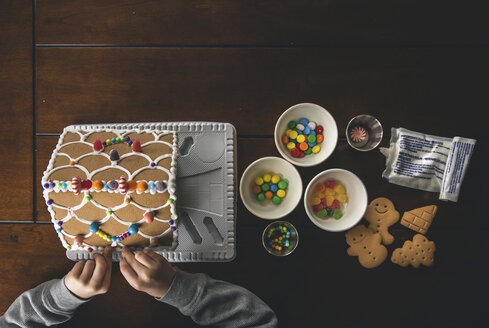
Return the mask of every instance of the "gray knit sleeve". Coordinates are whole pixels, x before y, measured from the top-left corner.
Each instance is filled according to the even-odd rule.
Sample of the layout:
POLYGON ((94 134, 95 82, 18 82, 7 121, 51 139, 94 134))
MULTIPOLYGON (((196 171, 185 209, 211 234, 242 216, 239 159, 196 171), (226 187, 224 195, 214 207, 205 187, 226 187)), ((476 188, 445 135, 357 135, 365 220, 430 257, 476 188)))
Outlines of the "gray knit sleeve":
POLYGON ((11 305, 0 319, 0 327, 4 328, 19 327, 25 328, 50 326, 68 321, 73 316, 76 309, 82 304, 90 300, 80 299, 69 291, 65 285, 64 279, 54 279, 41 284, 38 286, 21 294, 11 305))
POLYGON ((278 327, 277 319, 275 314, 271 308, 255 295, 249 291, 243 288, 224 281, 215 280, 203 273, 193 274, 178 270, 174 279, 166 295, 158 300, 173 306, 177 307, 183 314, 191 317, 197 324, 204 325, 211 325, 214 327, 256 327, 265 328, 278 327))

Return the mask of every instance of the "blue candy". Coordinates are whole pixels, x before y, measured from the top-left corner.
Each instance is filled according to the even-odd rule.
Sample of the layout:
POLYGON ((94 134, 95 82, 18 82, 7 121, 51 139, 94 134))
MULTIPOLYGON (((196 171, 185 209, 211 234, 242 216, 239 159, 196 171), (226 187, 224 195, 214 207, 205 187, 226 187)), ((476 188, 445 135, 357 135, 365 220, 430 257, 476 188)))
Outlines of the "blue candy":
POLYGON ((99 229, 99 224, 98 222, 94 222, 89 225, 89 231, 93 233, 96 233, 99 229))
POLYGON ((112 144, 116 143, 117 142, 116 138, 112 138, 111 140, 112 144))
POLYGON ((275 192, 273 193, 277 192, 278 188, 279 187, 275 184, 272 184, 270 187, 270 191, 275 192))
POLYGON ((301 118, 299 121, 299 123, 305 126, 306 128, 307 124, 308 126, 309 120, 305 118, 301 118))
POLYGON ((311 130, 309 134, 309 135, 313 135, 316 136, 317 135, 315 131, 313 130, 311 130))
POLYGON ((308 142, 309 147, 311 147, 311 148, 315 146, 316 144, 316 142, 310 143, 312 142, 308 142))
POLYGON ((131 224, 128 229, 128 232, 132 235, 138 233, 138 226, 135 224, 131 224))
POLYGON ((303 132, 304 134, 309 135, 311 131, 311 129, 307 126, 306 126, 303 132))

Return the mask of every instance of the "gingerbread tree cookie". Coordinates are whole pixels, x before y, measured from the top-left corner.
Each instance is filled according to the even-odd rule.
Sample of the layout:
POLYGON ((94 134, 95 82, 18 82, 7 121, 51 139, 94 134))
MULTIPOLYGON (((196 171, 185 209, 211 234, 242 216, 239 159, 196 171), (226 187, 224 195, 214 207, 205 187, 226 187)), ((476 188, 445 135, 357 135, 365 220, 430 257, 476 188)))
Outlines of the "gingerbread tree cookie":
POLYGON ((413 230, 422 234, 426 233, 432 222, 437 211, 437 206, 435 205, 423 206, 425 207, 418 208, 405 212, 404 213, 401 220, 401 224, 413 230))
POLYGON ((365 219, 370 223, 369 228, 376 232, 380 233, 382 238, 382 242, 386 245, 392 244, 394 241, 394 237, 388 232, 388 228, 399 220, 400 216, 399 212, 395 208, 393 203, 388 198, 380 197, 373 200, 367 207, 365 215, 365 219))
POLYGON ((412 241, 408 240, 404 243, 403 247, 395 249, 392 255, 391 260, 392 262, 404 267, 408 266, 410 263, 413 267, 418 268, 422 264, 425 266, 429 266, 433 265, 434 261, 434 253, 436 249, 434 241, 429 241, 426 237, 420 234, 416 234, 412 241))
POLYGON ((373 268, 378 266, 383 263, 387 256, 387 250, 381 243, 381 237, 379 233, 375 233, 363 225, 359 225, 346 232, 345 236, 347 244, 350 246, 347 250, 347 254, 350 256, 358 256, 358 259, 361 265, 366 268, 373 268))

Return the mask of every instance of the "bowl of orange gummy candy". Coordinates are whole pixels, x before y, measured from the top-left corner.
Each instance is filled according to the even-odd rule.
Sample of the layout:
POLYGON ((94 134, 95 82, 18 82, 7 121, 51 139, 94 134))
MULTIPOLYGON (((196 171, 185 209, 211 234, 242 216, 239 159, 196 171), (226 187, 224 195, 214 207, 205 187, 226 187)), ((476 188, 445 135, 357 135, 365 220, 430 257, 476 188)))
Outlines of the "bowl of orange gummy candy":
POLYGON ((364 184, 356 175, 349 171, 337 168, 327 170, 320 173, 313 178, 308 185, 305 192, 304 205, 309 218, 315 225, 324 230, 335 232, 347 230, 355 225, 360 221, 364 214, 367 206, 368 197, 364 184))

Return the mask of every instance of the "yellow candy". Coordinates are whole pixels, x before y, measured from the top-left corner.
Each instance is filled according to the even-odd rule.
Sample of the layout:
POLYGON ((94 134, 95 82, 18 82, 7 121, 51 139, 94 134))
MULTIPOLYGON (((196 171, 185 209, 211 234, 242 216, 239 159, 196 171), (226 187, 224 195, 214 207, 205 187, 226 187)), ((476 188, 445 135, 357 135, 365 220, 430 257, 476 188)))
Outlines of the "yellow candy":
POLYGON ((301 143, 305 141, 305 136, 303 135, 298 135, 296 139, 298 143, 301 143))
POLYGON ((326 188, 325 192, 325 196, 326 195, 334 196, 335 195, 335 191, 334 190, 330 188, 326 188))
POLYGON ((288 144, 287 142, 287 148, 290 150, 294 149, 296 147, 294 143, 293 142, 289 142, 288 144))
POLYGON ((294 130, 289 129, 287 130, 286 131, 286 136, 289 137, 290 137, 290 133, 294 130))
POLYGON ((312 152, 314 153, 318 153, 320 150, 321 149, 319 145, 314 145, 316 146, 312 147, 312 152))
POLYGON ((283 189, 279 189, 276 193, 278 197, 279 196, 281 198, 285 197, 286 193, 283 189))
POLYGON ((257 177, 255 180, 256 185, 262 185, 263 183, 264 182, 262 177, 257 177))
POLYGON ((334 196, 327 196, 325 197, 326 201, 326 206, 330 207, 332 204, 335 198, 334 196))
POLYGON ((263 180, 266 182, 270 182, 271 180, 271 176, 270 174, 266 174, 263 176, 263 180))
POLYGON ((291 131, 289 135, 289 138, 294 139, 295 139, 299 136, 298 135, 297 131, 291 131))
POLYGON ((272 175, 271 181, 273 184, 277 184, 280 180, 280 177, 278 175, 274 175, 273 177, 272 175))
POLYGON ((347 197, 346 194, 339 194, 337 197, 338 201, 341 203, 345 203, 347 201, 347 197))
POLYGON ((311 196, 316 197, 317 197, 321 199, 321 198, 325 198, 326 194, 325 196, 325 193, 321 192, 316 192, 311 196))
POLYGON ((321 202, 320 198, 316 197, 311 197, 309 201, 310 205, 313 206, 320 204, 321 202))
POLYGON ((107 139, 106 142, 107 145, 111 145, 112 141, 111 143, 111 139, 107 139))
POLYGON ((344 186, 341 184, 337 184, 334 189, 334 191, 338 194, 345 194, 346 192, 344 186))

